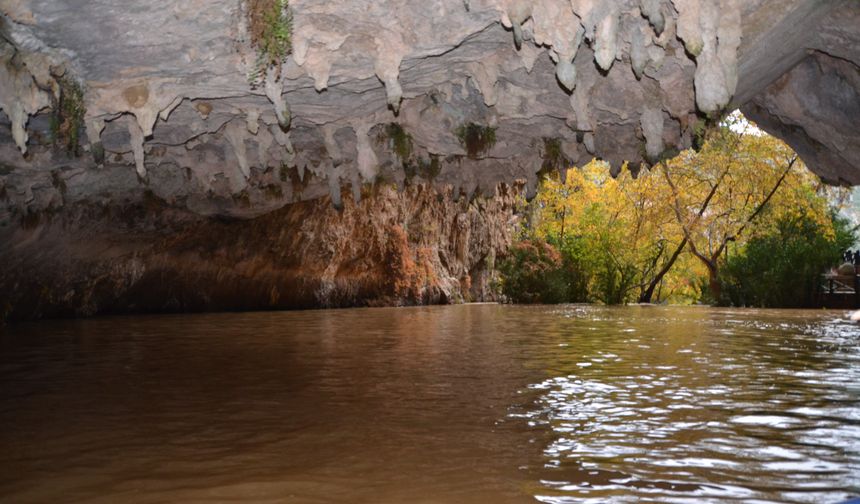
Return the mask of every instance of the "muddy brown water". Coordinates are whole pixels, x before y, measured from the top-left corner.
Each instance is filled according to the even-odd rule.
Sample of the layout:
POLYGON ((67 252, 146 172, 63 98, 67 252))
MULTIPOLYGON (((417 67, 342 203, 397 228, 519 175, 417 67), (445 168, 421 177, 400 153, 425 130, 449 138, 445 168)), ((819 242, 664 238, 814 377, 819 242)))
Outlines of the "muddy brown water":
POLYGON ((482 502, 837 502, 860 494, 860 328, 841 319, 841 312, 736 310, 648 307, 608 308, 579 306, 531 307, 470 305, 443 307, 106 318, 16 325, 0 330, 0 502, 105 502, 473 503, 482 502))

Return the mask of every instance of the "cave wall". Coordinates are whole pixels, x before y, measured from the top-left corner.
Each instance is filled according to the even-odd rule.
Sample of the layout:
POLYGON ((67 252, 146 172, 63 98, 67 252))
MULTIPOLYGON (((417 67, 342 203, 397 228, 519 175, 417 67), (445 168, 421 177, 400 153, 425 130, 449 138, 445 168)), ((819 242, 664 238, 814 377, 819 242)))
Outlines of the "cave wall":
POLYGON ((423 184, 410 185, 401 191, 389 183, 366 187, 360 204, 347 195, 341 212, 334 209, 328 197, 292 204, 252 220, 202 216, 166 205, 154 194, 127 206, 83 204, 24 216, 15 226, 0 226, 0 322, 56 317, 76 317, 100 314, 416 305, 496 300, 496 260, 510 247, 518 210, 523 203, 522 186, 499 185, 491 198, 454 198, 451 191, 440 191, 423 184))

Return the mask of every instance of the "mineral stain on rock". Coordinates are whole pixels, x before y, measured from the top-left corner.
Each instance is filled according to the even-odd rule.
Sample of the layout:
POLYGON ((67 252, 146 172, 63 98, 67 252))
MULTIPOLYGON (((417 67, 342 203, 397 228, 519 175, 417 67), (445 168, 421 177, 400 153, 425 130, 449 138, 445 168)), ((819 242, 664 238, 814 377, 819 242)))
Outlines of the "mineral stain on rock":
POLYGON ((0 286, 0 316, 10 321, 62 316, 66 317, 113 313, 277 309, 425 304, 496 300, 495 258, 511 245, 511 222, 521 201, 520 188, 499 185, 493 198, 477 199, 471 203, 423 185, 411 185, 403 191, 384 185, 369 188, 359 204, 346 193, 342 212, 335 211, 327 198, 293 204, 253 220, 207 218, 171 208, 149 192, 139 203, 124 208, 78 205, 61 211, 24 215, 17 226, 0 227, 0 286))
POLYGON ((149 99, 149 88, 144 84, 137 84, 126 88, 123 90, 122 95, 127 105, 132 108, 141 108, 145 106, 149 99))

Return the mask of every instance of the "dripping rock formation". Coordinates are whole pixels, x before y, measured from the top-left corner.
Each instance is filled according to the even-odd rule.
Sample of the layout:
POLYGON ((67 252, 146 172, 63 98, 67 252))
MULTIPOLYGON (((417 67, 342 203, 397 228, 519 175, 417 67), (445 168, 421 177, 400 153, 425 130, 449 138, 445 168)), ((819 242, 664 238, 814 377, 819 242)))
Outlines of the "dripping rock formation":
MULTIPOLYGON (((526 196, 533 196, 540 173, 601 157, 618 173, 626 161, 634 172, 689 147, 720 114, 735 108, 793 146, 811 168, 830 183, 860 185, 860 4, 854 0, 427 0, 418 3, 392 0, 257 0, 155 0, 138 4, 113 0, 0 0, 0 226, 6 258, 24 254, 31 242, 60 247, 45 234, 17 235, 18 231, 50 228, 52 216, 82 236, 110 222, 84 210, 98 208, 119 221, 122 208, 146 208, 153 199, 168 209, 158 219, 196 220, 247 219, 324 209, 316 202, 292 211, 286 205, 325 198, 337 209, 379 186, 426 187, 471 201, 475 194, 493 195, 501 184, 523 183, 526 196), (258 16, 259 5, 281 9, 273 15, 258 16)), ((333 225, 329 218, 308 214, 304 218, 333 225)), ((54 258, 68 253, 57 247, 54 258)))
POLYGON ((55 317, 73 317, 109 313, 172 312, 366 306, 393 306, 495 300, 496 258, 511 246, 513 224, 522 189, 501 184, 491 198, 453 199, 451 193, 413 185, 401 191, 390 185, 368 189, 359 204, 346 195, 342 212, 335 211, 328 197, 293 204, 250 221, 208 218, 168 206, 150 193, 142 202, 123 207, 79 205, 50 214, 30 214, 22 226, 0 229, 0 239, 17 245, 0 247, 0 318, 11 321, 55 317))

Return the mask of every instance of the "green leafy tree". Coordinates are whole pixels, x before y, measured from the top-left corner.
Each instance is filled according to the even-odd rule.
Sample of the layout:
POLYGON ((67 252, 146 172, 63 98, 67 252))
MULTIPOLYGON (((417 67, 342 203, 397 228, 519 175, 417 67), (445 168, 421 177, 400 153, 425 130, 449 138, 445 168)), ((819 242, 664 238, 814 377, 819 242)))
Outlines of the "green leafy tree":
POLYGON ((794 215, 784 215, 751 238, 739 253, 729 258, 724 265, 721 279, 725 296, 722 301, 736 306, 781 307, 793 308, 814 306, 821 273, 839 261, 842 252, 856 240, 855 232, 847 220, 832 212, 829 222, 822 223, 806 214, 799 213, 794 215))

